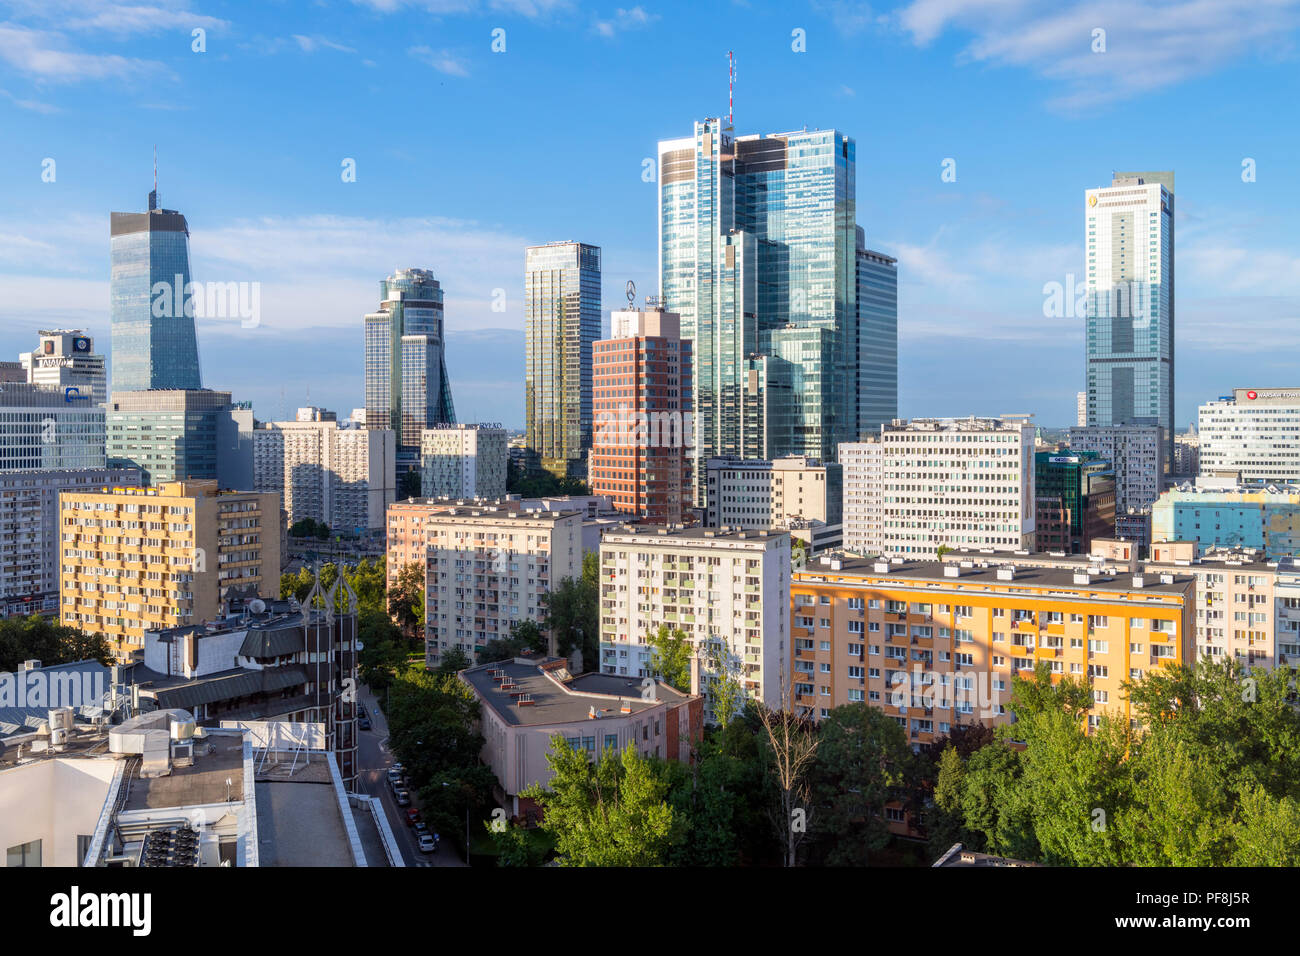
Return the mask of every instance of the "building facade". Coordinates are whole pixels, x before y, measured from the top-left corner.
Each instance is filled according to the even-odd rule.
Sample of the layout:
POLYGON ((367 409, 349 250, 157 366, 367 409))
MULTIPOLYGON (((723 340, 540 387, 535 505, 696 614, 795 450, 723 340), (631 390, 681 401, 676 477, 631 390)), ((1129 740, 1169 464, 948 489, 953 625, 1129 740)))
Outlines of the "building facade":
POLYGON ((248 404, 232 402, 230 392, 203 390, 142 390, 113 392, 107 405, 106 452, 109 466, 139 468, 145 484, 158 485, 179 480, 216 480, 222 488, 248 490, 253 478, 253 412, 248 404))
POLYGON ((898 417, 897 259, 865 247, 865 231, 860 226, 856 228, 857 242, 857 300, 858 320, 855 331, 857 338, 857 392, 858 410, 856 438, 860 440, 878 434, 881 427, 898 417))
POLYGON ((1111 186, 1085 191, 1087 267, 1087 425, 1101 427, 1134 424, 1158 425, 1165 463, 1171 460, 1174 429, 1175 288, 1174 173, 1170 172, 1115 172, 1111 186))
POLYGON ((591 457, 591 490, 598 495, 607 495, 618 510, 651 523, 680 524, 687 515, 692 495, 690 464, 695 438, 691 392, 692 370, 691 343, 680 339, 680 316, 660 309, 613 311, 611 338, 593 344, 593 408, 595 419, 591 457))
POLYGON ((860 442, 839 445, 839 461, 843 469, 843 546, 846 551, 859 555, 880 555, 884 548, 883 538, 884 516, 883 446, 878 435, 874 438, 860 442))
POLYGON ((1281 483, 1300 482, 1300 388, 1236 388, 1231 398, 1224 398, 1201 405, 1198 412, 1199 474, 1209 477, 1222 473, 1237 473, 1243 483, 1281 483))
POLYGON ((1007 708, 1013 675, 1030 676, 1038 664, 1046 664, 1051 673, 1088 681, 1095 700, 1086 720, 1094 728, 1103 714, 1131 720, 1130 704, 1121 692, 1122 682, 1195 659, 1194 579, 1189 575, 1105 574, 1018 565, 1012 556, 979 554, 986 561, 888 561, 827 556, 795 575, 792 584, 792 657, 796 712, 820 720, 838 705, 862 702, 881 709, 900 724, 913 747, 928 744, 960 724, 1002 725, 1012 720, 1007 708))
POLYGON ((111 254, 110 313, 112 332, 113 387, 115 391, 154 389, 198 389, 202 388, 198 356, 188 250, 188 227, 185 217, 177 211, 158 208, 156 190, 150 193, 147 213, 111 213, 111 254))
POLYGON ((20 354, 20 363, 26 374, 26 382, 59 391, 69 403, 83 402, 92 405, 102 405, 107 399, 107 382, 103 355, 95 354, 93 339, 79 330, 41 330, 37 349, 20 354))
POLYGON ((396 435, 398 465, 403 471, 418 467, 422 431, 432 426, 456 421, 445 356, 443 290, 431 272, 423 268, 400 269, 380 282, 380 309, 364 316, 365 362, 365 428, 392 431, 396 435))
POLYGON ((59 497, 62 492, 93 491, 108 486, 140 486, 139 470, 97 468, 76 470, 43 470, 0 473, 0 617, 23 616, 39 613, 58 613, 61 559, 59 497))
POLYGON ((1202 553, 1212 548, 1240 548, 1257 549, 1273 561, 1300 555, 1300 485, 1269 486, 1265 487, 1202 483, 1195 485, 1185 484, 1164 492, 1151 508, 1152 541, 1195 541, 1202 553))
POLYGON ((1111 465, 1094 452, 1064 454, 1037 452, 1035 458, 1036 502, 1036 546, 1039 550, 1062 551, 1068 554, 1086 554, 1094 537, 1114 537, 1115 511, 1115 484, 1111 465))
POLYGON ((505 429, 495 424, 459 424, 439 426, 424 431, 421 438, 421 497, 474 498, 499 498, 505 496, 507 485, 507 437, 505 429))
POLYGON ((528 448, 537 456, 540 467, 560 477, 586 478, 586 456, 592 441, 592 349, 601 332, 601 249, 596 246, 569 240, 530 247, 525 252, 525 328, 526 360, 525 403, 528 448))
POLYGON ((780 528, 807 542, 813 552, 841 545, 843 530, 843 467, 837 463, 826 463, 800 456, 791 456, 773 461, 730 458, 710 458, 707 463, 707 505, 704 526, 752 529, 780 528))
POLYGON ((601 673, 638 678, 653 677, 650 636, 663 624, 685 633, 699 659, 706 718, 714 720, 723 684, 738 687, 743 696, 777 708, 788 691, 790 536, 784 531, 727 531, 703 528, 679 529, 631 526, 604 532, 600 550, 601 673))
POLYGON ((119 656, 140 647, 144 632, 213 621, 231 588, 253 588, 255 592, 278 593, 282 554, 278 495, 219 491, 215 481, 169 482, 155 488, 116 487, 94 492, 71 492, 60 495, 61 566, 61 623, 106 637, 119 656))
POLYGON ((1121 425, 1069 429, 1069 452, 1094 452, 1101 458, 1110 462, 1115 474, 1117 513, 1149 507, 1159 496, 1166 467, 1166 453, 1159 429, 1152 425, 1121 425))
MULTIPOLYGON (((460 649, 472 662, 491 640, 508 638, 512 625, 525 620, 545 620, 545 595, 561 580, 580 576, 582 563, 582 516, 574 511, 527 512, 489 505, 470 505, 428 509, 420 518, 424 539, 426 664, 434 668, 449 649, 460 649)), ((401 533, 393 534, 393 516, 390 512, 390 551, 400 544, 401 533)))
POLYGON ((896 421, 881 428, 883 488, 881 543, 883 553, 914 558, 936 556, 940 547, 975 547, 1006 551, 1033 548, 1035 527, 1034 426, 1016 418, 986 419, 972 417, 967 419, 915 419, 910 422, 896 421))
POLYGON ((396 497, 396 437, 394 431, 382 429, 340 428, 336 420, 325 420, 264 423, 253 431, 253 490, 278 494, 290 525, 306 519, 324 523, 338 533, 355 534, 384 529, 386 508, 396 497))
POLYGON ((0 473, 35 470, 68 470, 101 469, 105 467, 105 409, 85 401, 68 401, 64 391, 29 383, 6 383, 0 386, 0 473))

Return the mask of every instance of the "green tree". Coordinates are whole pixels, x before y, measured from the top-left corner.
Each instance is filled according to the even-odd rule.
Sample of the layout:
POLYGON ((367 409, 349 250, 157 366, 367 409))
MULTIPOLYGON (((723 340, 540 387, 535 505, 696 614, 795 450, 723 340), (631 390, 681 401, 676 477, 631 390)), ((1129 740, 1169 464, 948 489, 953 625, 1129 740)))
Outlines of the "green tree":
POLYGON ((396 494, 397 500, 402 501, 421 497, 422 493, 421 480, 421 472, 416 469, 405 471, 399 476, 396 494))
POLYGON ((808 562, 809 554, 808 545, 801 539, 791 538, 791 563, 792 567, 797 569, 806 567, 808 562))
POLYGON ((422 637, 425 620, 424 609, 425 573, 422 567, 415 563, 408 563, 401 568, 393 585, 387 592, 389 612, 408 639, 415 640, 422 637))
POLYGON ((472 665, 468 655, 459 647, 453 647, 441 653, 436 673, 445 676, 452 676, 472 665))
POLYGON ((900 796, 905 770, 912 757, 903 728, 892 718, 876 707, 858 703, 835 707, 819 722, 817 755, 812 774, 812 793, 818 809, 815 833, 828 865, 867 866, 873 852, 884 848, 891 836, 884 816, 885 805, 900 796))
POLYGON ((691 665, 692 645, 686 632, 680 629, 672 629, 666 624, 661 624, 657 631, 647 636, 652 647, 651 658, 651 668, 654 674, 679 691, 689 692, 691 681, 691 665))
POLYGON ((516 824, 508 824, 503 828, 494 826, 495 821, 488 820, 484 825, 492 840, 498 853, 497 864, 503 867, 537 867, 543 863, 548 853, 548 843, 538 838, 538 834, 546 831, 531 830, 516 824))
POLYGON ((496 638, 488 642, 483 650, 477 654, 478 663, 492 663, 512 659, 528 652, 545 653, 547 646, 547 636, 537 621, 526 619, 514 623, 508 636, 504 638, 496 638))
POLYGON ((93 659, 107 666, 115 660, 107 639, 101 635, 93 635, 37 615, 24 618, 12 618, 0 621, 0 671, 15 672, 24 661, 35 659, 47 666, 93 659))
POLYGON ((583 668, 596 670, 599 666, 599 558, 597 553, 589 552, 584 555, 581 574, 576 578, 565 578, 554 584, 544 598, 547 616, 542 625, 554 635, 559 655, 568 656, 576 646, 581 649, 583 668))
POLYGON ((554 736, 547 760, 553 775, 546 789, 534 783, 522 794, 538 802, 544 809, 543 829, 552 834, 561 864, 567 866, 656 866, 664 863, 670 849, 674 816, 667 800, 669 785, 662 761, 639 756, 633 746, 624 749, 621 756, 609 748, 594 763, 582 749, 571 748, 563 737, 554 736))

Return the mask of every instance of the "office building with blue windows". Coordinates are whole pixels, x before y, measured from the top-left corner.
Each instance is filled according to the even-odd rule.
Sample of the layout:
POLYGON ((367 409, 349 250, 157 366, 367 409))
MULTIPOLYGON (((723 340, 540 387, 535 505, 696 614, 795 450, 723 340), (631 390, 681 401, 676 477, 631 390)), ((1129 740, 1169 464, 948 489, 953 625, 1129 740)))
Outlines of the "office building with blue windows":
POLYGON ((1086 413, 1088 426, 1159 425, 1166 464, 1173 459, 1174 413, 1175 267, 1174 244, 1174 172, 1115 172, 1111 186, 1085 191, 1087 268, 1086 365, 1086 413))
POLYGON ((110 303, 113 391, 155 389, 201 389, 188 249, 188 227, 185 217, 177 211, 158 208, 156 190, 150 193, 147 213, 112 213, 110 303))

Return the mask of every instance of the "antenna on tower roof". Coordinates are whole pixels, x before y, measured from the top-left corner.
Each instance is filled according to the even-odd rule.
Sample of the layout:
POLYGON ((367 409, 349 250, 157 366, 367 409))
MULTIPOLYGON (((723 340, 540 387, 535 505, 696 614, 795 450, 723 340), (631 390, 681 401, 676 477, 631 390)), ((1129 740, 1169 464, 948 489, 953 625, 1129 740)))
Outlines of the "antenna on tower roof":
POLYGON ((734 51, 728 51, 729 69, 729 94, 728 129, 734 129, 734 92, 735 70, 734 51))
POLYGON ((149 201, 149 210, 153 211, 158 208, 157 193, 158 193, 157 174, 157 148, 155 143, 154 148, 154 177, 153 190, 150 194, 149 201))

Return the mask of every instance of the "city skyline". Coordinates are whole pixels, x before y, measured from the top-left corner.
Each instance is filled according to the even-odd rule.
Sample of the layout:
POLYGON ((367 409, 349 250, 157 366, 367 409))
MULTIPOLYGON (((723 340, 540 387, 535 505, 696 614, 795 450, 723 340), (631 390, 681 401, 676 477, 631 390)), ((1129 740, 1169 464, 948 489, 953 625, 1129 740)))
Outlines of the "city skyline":
MULTIPOLYGON (((105 343, 109 336, 103 217, 112 208, 137 208, 158 140, 160 193, 189 220, 195 281, 261 281, 265 291, 260 325, 201 318, 205 383, 253 402, 259 419, 277 419, 301 404, 325 405, 344 413, 363 404, 355 316, 372 309, 373 277, 410 264, 431 268, 447 288, 447 357, 461 419, 523 425, 521 248, 562 235, 579 235, 605 249, 605 302, 630 279, 655 293, 654 182, 642 179, 656 142, 726 106, 727 60, 713 30, 723 13, 699 11, 702 27, 664 47, 672 6, 620 17, 556 4, 413 19, 410 44, 391 78, 368 66, 395 20, 378 5, 342 6, 338 36, 303 31, 290 11, 247 12, 227 21, 199 7, 168 4, 148 26, 122 20, 118 31, 93 34, 75 17, 55 25, 27 8, 13 13, 13 31, 86 58, 63 58, 72 73, 59 82, 11 46, 0 47, 0 111, 31 151, 0 155, 0 172, 31 186, 0 199, 5 255, 0 345, 16 353, 38 327, 78 327, 105 343), (532 75, 551 76, 542 47, 616 61, 653 48, 674 78, 651 93, 598 89, 591 94, 608 132, 584 148, 505 94, 532 75), (422 150, 436 134, 419 130, 401 147, 371 148, 365 102, 403 84, 426 88, 467 137, 510 135, 546 143, 522 164, 422 150), (304 140, 291 161, 270 145, 211 133, 238 108, 254 139, 274 121, 304 140), (252 96, 288 69, 317 79, 320 98, 280 94, 271 110, 252 96), (100 96, 116 97, 121 127, 109 134, 94 110, 100 96), (201 157, 159 134, 159 118, 183 137, 212 141, 201 157), (330 133, 305 128, 332 96, 330 133), (204 54, 190 51, 190 23, 207 30, 204 54), (57 162, 56 180, 41 183, 43 157, 57 162), (491 30, 507 32, 505 53, 492 53, 491 30), (355 160, 356 182, 342 182, 340 165, 355 160), (85 122, 86 136, 70 137, 70 116, 85 122), (496 106, 489 116, 475 110, 487 96, 496 106)), ((737 53, 736 125, 746 130, 841 128, 859 144, 858 215, 874 249, 899 259, 899 415, 1034 412, 1039 424, 1063 426, 1074 420, 1069 396, 1083 386, 1083 317, 1044 318, 1044 285, 1086 282, 1085 248, 1075 205, 1106 169, 1177 168, 1181 195, 1177 227, 1184 279, 1179 297, 1177 428, 1193 422, 1198 406, 1247 381, 1286 380, 1275 349, 1259 346, 1259 332, 1288 337, 1300 273, 1283 240, 1297 209, 1296 187, 1282 176, 1291 135, 1272 121, 1285 104, 1284 62, 1260 62, 1223 37, 1212 12, 1140 28, 1112 24, 1104 54, 1080 44, 1063 75, 1049 75, 1047 39, 1023 60, 981 45, 996 27, 1028 45, 1032 26, 1055 23, 1053 12, 1033 7, 1024 23, 1004 24, 986 11, 924 19, 917 5, 903 5, 881 18, 840 21, 811 8, 762 13, 720 31, 737 53), (1133 41, 1155 37, 1203 41, 1206 55, 1184 61, 1162 52, 1147 84, 1120 75, 1133 65, 1133 41), (1215 153, 1200 149, 1202 124, 1231 120, 1236 135, 1215 153), (1108 62, 1116 73, 1085 103, 1078 88, 1108 62), (1226 314, 1240 334, 1217 354, 1211 344, 1226 314), (911 121, 922 103, 941 109, 942 128, 911 121), (1221 87, 1224 74, 1258 92, 1244 103, 1221 87), (1025 352, 1058 376, 1023 376, 1025 352), (1084 131, 1100 117, 1109 125, 1106 143, 1091 141, 1084 131), (1030 119, 1009 127, 983 103, 1030 119), (889 99, 870 95, 877 83, 898 76, 889 99), (1166 117, 1157 133, 1141 117, 1153 108, 1166 117), (956 179, 941 179, 951 158, 956 179)), ((1294 17, 1283 9, 1259 18, 1259 34, 1294 32, 1294 17)), ((530 80, 534 98, 553 95, 530 80)))

